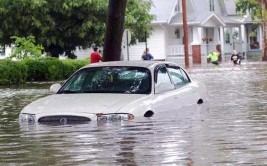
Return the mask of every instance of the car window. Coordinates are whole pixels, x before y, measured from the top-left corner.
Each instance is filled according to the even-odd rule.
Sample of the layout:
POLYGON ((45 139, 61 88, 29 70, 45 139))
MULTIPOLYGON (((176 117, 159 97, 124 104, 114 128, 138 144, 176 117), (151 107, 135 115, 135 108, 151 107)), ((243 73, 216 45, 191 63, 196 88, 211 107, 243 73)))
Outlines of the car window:
POLYGON ((165 67, 161 67, 157 72, 156 74, 157 76, 157 81, 155 83, 156 87, 157 86, 162 83, 172 84, 167 70, 165 67))
POLYGON ((147 94, 151 93, 151 75, 150 71, 146 68, 138 67, 99 67, 95 68, 87 68, 80 71, 74 74, 72 78, 67 81, 60 90, 59 93, 126 93, 143 94, 147 94))
POLYGON ((180 70, 182 74, 184 79, 185 79, 186 83, 192 82, 191 81, 187 74, 184 70, 180 68, 180 70))
POLYGON ((73 81, 70 85, 69 83, 67 89, 74 91, 80 91, 81 89, 81 87, 83 83, 88 76, 89 75, 84 74, 86 73, 82 73, 80 74, 76 74, 74 78, 73 77, 73 81))
POLYGON ((188 79, 184 77, 184 74, 183 74, 181 69, 180 68, 176 68, 168 67, 168 70, 171 76, 173 82, 176 87, 177 88, 178 88, 188 83, 188 79))

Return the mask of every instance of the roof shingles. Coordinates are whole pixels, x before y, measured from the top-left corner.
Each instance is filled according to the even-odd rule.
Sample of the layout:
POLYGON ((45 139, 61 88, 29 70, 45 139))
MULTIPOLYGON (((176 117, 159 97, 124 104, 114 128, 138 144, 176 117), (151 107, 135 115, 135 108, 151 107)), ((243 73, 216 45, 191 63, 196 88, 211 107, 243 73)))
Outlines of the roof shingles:
POLYGON ((150 11, 151 14, 156 16, 156 20, 155 20, 151 23, 168 23, 171 17, 174 10, 175 6, 177 2, 177 0, 153 0, 153 4, 150 11))
MULTIPOLYGON (((243 18, 239 16, 235 15, 235 8, 234 1, 232 0, 223 0, 225 1, 219 3, 219 1, 215 4, 215 8, 215 12, 210 11, 209 7, 209 0, 187 0, 187 3, 194 3, 194 6, 196 6, 196 12, 187 14, 187 18, 188 24, 195 24, 200 23, 207 19, 208 17, 214 13, 217 17, 223 20, 223 22, 228 23, 235 23, 239 24, 242 22, 243 18), (223 7, 220 3, 227 3, 223 5, 225 5, 226 9, 223 9, 223 7), (219 9, 216 10, 216 8, 221 8, 219 9)), ((150 13, 156 16, 156 19, 151 23, 159 23, 182 24, 182 17, 180 13, 177 14, 173 17, 172 18, 175 6, 178 0, 153 0, 153 5, 152 5, 150 13)))

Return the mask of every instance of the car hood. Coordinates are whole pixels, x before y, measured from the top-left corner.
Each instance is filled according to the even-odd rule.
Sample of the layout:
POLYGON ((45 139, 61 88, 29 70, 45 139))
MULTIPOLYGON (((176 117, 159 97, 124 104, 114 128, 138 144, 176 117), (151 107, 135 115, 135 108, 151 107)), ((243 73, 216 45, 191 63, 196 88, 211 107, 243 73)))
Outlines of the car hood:
POLYGON ((33 102, 25 107, 22 111, 22 113, 39 114, 50 114, 48 113, 54 114, 83 113, 91 114, 94 113, 115 113, 119 111, 123 107, 129 104, 138 100, 142 100, 142 98, 148 96, 141 94, 56 94, 45 97, 33 102))

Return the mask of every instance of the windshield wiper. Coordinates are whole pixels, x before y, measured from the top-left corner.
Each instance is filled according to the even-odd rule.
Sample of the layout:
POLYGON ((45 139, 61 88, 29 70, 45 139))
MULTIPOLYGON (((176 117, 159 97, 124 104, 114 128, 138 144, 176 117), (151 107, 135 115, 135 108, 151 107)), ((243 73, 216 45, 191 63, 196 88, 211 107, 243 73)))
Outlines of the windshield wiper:
POLYGON ((59 94, 69 94, 78 93, 82 93, 80 91, 76 91, 66 90, 62 90, 64 91, 60 91, 59 94))
POLYGON ((88 91, 85 90, 80 92, 81 93, 101 93, 103 92, 95 91, 90 91, 86 90, 88 91))
POLYGON ((81 91, 81 93, 126 93, 123 91, 81 91))

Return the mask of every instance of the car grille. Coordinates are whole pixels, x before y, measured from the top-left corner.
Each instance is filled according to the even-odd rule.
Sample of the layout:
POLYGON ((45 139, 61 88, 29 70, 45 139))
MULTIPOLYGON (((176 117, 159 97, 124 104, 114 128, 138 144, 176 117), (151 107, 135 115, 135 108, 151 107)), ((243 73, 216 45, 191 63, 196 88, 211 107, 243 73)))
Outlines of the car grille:
POLYGON ((38 120, 39 123, 62 123, 64 124, 69 123, 67 124, 72 123, 85 123, 91 121, 91 119, 86 117, 76 116, 45 116, 47 117, 43 117, 38 120))

